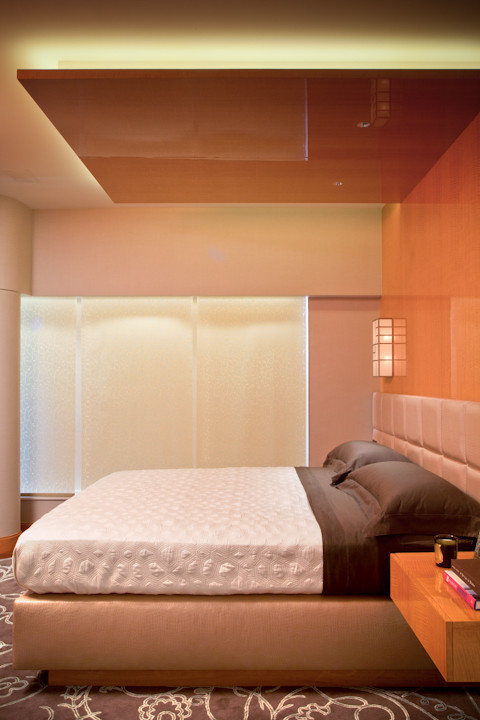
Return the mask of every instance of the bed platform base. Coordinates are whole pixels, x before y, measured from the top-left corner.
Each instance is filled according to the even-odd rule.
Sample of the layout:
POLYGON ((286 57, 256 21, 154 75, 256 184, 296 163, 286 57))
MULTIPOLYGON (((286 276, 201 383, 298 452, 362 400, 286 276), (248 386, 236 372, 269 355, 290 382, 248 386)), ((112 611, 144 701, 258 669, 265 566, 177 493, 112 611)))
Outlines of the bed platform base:
POLYGON ((137 671, 101 670, 51 670, 47 672, 47 683, 52 686, 118 686, 141 687, 216 687, 303 686, 339 687, 350 686, 401 687, 421 686, 426 687, 439 687, 452 684, 446 682, 437 670, 333 670, 300 671, 296 670, 273 671, 269 670, 226 670, 221 669, 204 671, 192 670, 141 670, 137 671))
POLYGON ((410 687, 414 686, 435 687, 448 685, 437 670, 405 671, 372 670, 366 671, 336 671, 326 670, 310 671, 286 670, 282 671, 256 670, 247 671, 241 670, 178 671, 174 670, 166 671, 147 670, 141 671, 98 671, 50 670, 48 674, 48 684, 52 686, 81 685, 100 686, 161 687, 187 687, 212 686, 221 687, 240 686, 244 687, 275 686, 316 686, 331 687, 340 686, 410 687))
POLYGON ((15 601, 13 635, 15 669, 48 670, 48 683, 56 685, 210 686, 313 685, 372 684, 382 686, 443 685, 443 680, 391 599, 377 596, 334 597, 313 595, 159 596, 131 595, 38 595, 28 592, 15 601))

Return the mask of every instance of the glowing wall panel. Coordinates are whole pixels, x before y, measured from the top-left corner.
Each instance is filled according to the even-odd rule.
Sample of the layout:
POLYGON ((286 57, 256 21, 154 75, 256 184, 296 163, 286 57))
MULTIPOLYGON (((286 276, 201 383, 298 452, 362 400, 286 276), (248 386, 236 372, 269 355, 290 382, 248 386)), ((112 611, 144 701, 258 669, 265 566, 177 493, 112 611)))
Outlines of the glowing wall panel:
POLYGON ((22 400, 21 437, 22 493, 70 493, 80 490, 106 474, 122 469, 238 465, 306 465, 306 364, 306 298, 141 298, 24 298, 22 309, 22 400))
POLYGON ((192 463, 192 298, 87 298, 82 300, 81 346, 82 358, 82 485, 88 485, 109 472, 124 469, 163 467, 190 467, 192 463))
POLYGON ((302 298, 269 299, 265 298, 200 298, 198 302, 198 347, 197 412, 198 461, 199 466, 278 465, 302 465, 306 463, 306 301, 302 298))
POLYGON ((73 493, 75 486, 75 396, 76 298, 41 298, 23 297, 21 305, 21 488, 23 493, 73 493))

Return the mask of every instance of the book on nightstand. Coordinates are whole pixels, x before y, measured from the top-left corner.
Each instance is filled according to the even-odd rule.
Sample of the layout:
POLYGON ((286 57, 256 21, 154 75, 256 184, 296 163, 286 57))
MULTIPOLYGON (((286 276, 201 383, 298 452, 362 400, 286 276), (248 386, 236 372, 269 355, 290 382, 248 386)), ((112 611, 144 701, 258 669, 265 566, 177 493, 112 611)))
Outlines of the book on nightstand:
POLYGON ((445 569, 443 573, 443 578, 472 609, 476 610, 480 610, 480 596, 465 583, 453 570, 445 569))
POLYGON ((456 558, 451 560, 451 570, 457 575, 473 590, 480 596, 480 560, 475 558, 463 559, 456 558))

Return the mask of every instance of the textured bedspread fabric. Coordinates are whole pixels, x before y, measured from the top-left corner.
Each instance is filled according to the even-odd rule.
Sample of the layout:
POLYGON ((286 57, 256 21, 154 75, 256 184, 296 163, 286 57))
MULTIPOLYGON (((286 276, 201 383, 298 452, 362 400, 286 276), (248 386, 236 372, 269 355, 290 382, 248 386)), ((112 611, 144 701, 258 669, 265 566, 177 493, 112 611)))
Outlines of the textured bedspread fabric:
POLYGON ((211 595, 269 593, 321 593, 323 584, 323 553, 322 534, 294 468, 234 468, 122 471, 103 478, 43 517, 21 535, 14 553, 15 576, 20 585, 37 593, 62 592, 72 593, 200 594, 211 595))

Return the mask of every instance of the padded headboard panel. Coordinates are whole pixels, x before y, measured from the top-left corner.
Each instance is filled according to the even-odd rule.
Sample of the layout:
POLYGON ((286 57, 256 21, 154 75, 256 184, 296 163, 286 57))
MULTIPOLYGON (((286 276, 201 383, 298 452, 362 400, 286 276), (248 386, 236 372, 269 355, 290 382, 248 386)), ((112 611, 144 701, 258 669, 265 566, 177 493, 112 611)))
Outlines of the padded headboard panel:
POLYGON ((382 444, 394 448, 425 468, 443 477, 480 501, 480 403, 447 399, 375 392, 373 396, 373 439, 382 444))

